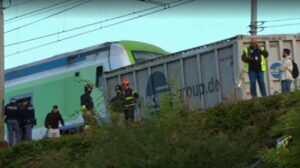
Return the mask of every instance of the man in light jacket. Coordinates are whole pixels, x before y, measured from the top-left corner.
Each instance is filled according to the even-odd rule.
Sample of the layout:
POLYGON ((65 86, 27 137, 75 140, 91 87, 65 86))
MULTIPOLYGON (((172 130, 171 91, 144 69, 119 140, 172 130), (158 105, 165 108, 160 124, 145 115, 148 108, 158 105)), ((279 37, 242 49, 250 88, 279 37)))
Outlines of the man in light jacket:
POLYGON ((282 93, 286 92, 290 92, 291 90, 291 84, 293 80, 292 74, 293 66, 292 59, 290 55, 290 50, 286 48, 283 51, 282 55, 284 59, 283 60, 282 64, 280 68, 281 74, 281 81, 282 93))

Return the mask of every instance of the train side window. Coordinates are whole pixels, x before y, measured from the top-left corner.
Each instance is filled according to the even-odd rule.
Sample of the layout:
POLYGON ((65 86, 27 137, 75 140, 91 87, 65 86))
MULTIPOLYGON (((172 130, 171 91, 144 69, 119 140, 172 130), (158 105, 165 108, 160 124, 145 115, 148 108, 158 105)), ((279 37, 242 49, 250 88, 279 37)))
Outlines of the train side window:
POLYGON ((135 60, 137 63, 144 62, 144 61, 153 59, 163 56, 163 54, 156 53, 152 52, 138 51, 132 51, 133 57, 134 55, 135 60))
POLYGON ((104 81, 102 77, 103 73, 103 66, 98 66, 96 69, 96 87, 102 87, 104 85, 104 81))
POLYGON ((26 93, 28 94, 18 95, 20 96, 11 97, 12 100, 13 98, 16 99, 17 104, 23 103, 22 102, 23 100, 27 100, 29 103, 30 101, 32 105, 33 103, 33 96, 32 98, 33 94, 31 93, 26 93))

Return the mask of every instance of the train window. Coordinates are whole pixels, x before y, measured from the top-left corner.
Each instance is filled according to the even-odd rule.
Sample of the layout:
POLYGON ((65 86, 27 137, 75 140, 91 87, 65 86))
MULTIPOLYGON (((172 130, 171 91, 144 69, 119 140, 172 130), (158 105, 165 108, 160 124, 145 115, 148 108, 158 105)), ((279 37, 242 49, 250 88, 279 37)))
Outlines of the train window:
POLYGON ((137 63, 152 59, 157 58, 163 55, 164 54, 155 53, 151 52, 139 51, 132 51, 133 57, 134 55, 135 60, 137 63))
POLYGON ((18 95, 20 96, 11 97, 11 99, 16 99, 17 103, 19 104, 25 100, 27 100, 29 102, 33 103, 33 98, 32 100, 33 94, 34 93, 25 93, 27 94, 18 95))
POLYGON ((75 72, 75 77, 78 77, 80 74, 80 72, 75 72))
POLYGON ((104 85, 104 81, 102 77, 103 73, 103 66, 98 66, 96 69, 96 87, 102 87, 104 85))

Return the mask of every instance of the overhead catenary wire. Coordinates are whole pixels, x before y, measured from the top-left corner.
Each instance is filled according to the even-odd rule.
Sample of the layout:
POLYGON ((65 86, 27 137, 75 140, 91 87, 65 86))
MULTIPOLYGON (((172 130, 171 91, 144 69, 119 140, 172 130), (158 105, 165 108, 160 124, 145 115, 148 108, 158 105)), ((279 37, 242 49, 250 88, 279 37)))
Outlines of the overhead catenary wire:
MULTIPOLYGON (((51 11, 56 10, 63 8, 67 8, 66 7, 77 3, 81 1, 82 0, 78 0, 80 1, 69 3, 71 4, 62 4, 58 6, 51 8, 46 9, 32 14, 26 16, 20 17, 22 18, 17 18, 13 20, 10 20, 4 23, 8 24, 16 22, 20 20, 23 20, 27 18, 31 18, 35 16, 43 14, 51 11)), ((69 0, 71 1, 73 0, 69 0)))
POLYGON ((6 33, 12 32, 17 30, 28 26, 39 22, 43 20, 47 19, 60 14, 72 9, 73 9, 91 1, 92 0, 88 0, 84 1, 80 3, 70 7, 63 10, 47 16, 39 19, 32 22, 27 23, 18 27, 11 29, 5 32, 6 33))
POLYGON ((167 4, 159 1, 149 0, 137 0, 145 3, 148 3, 162 6, 167 4))
POLYGON ((261 26, 258 28, 264 28, 262 29, 268 28, 281 27, 289 26, 293 26, 300 25, 300 22, 296 23, 285 24, 277 25, 265 26, 261 26))
MULTIPOLYGON (((134 15, 151 10, 159 8, 161 8, 161 6, 156 6, 154 7, 153 7, 137 11, 122 15, 114 17, 100 21, 88 24, 81 26, 76 27, 69 29, 58 32, 52 33, 46 35, 40 36, 25 40, 9 44, 5 45, 5 47, 8 47, 16 45, 33 41, 49 37, 72 31, 88 27, 103 23, 108 22, 119 19, 133 15, 134 15)), ((177 0, 170 3, 174 3, 182 1, 184 0, 182 0, 177 0)))
MULTIPOLYGON (((65 8, 72 5, 77 3, 83 0, 79 0, 77 1, 73 2, 69 4, 62 4, 58 6, 51 8, 46 9, 36 13, 34 13, 30 15, 24 16, 20 18, 16 18, 16 19, 5 22, 7 24, 13 23, 19 21, 19 20, 23 20, 27 18, 31 18, 35 16, 43 14, 51 11, 56 10, 63 8, 65 8)), ((71 1, 73 0, 69 0, 71 1)))
POLYGON ((167 4, 168 6, 161 9, 156 10, 148 13, 143 14, 127 19, 114 23, 104 26, 100 26, 99 28, 93 29, 74 35, 64 38, 53 41, 46 43, 33 47, 29 48, 6 55, 5 57, 9 57, 15 55, 33 50, 39 48, 50 45, 55 43, 73 38, 84 35, 90 33, 106 28, 120 24, 133 20, 149 15, 164 11, 165 10, 179 6, 195 1, 196 0, 190 0, 177 4, 171 6, 171 4, 176 3, 174 2, 184 1, 182 0, 176 0, 178 1, 174 1, 167 4))
MULTIPOLYGON (((277 25, 269 25, 263 26, 267 23, 278 22, 287 22, 295 20, 300 20, 300 17, 297 17, 293 18, 288 18, 280 19, 268 20, 258 21, 256 22, 260 24, 256 26, 258 27, 256 28, 260 29, 259 32, 261 32, 265 29, 268 28, 283 27, 288 26, 292 26, 299 25, 300 24, 299 22, 297 23, 289 23, 277 25)), ((251 25, 248 26, 251 27, 251 25)))
POLYGON ((280 19, 271 20, 267 20, 263 21, 265 20, 261 21, 257 21, 257 23, 262 23, 275 22, 289 21, 296 20, 300 20, 300 18, 298 17, 294 18, 290 18, 280 19))
POLYGON ((3 21, 6 22, 14 20, 25 17, 26 16, 37 13, 44 10, 55 7, 56 6, 58 6, 66 3, 72 0, 64 0, 66 1, 59 2, 45 7, 32 11, 28 12, 18 16, 8 19, 7 19, 3 21))
POLYGON ((13 4, 12 3, 11 7, 20 6, 18 5, 23 5, 30 2, 37 1, 35 0, 24 0, 24 1, 19 3, 13 4))

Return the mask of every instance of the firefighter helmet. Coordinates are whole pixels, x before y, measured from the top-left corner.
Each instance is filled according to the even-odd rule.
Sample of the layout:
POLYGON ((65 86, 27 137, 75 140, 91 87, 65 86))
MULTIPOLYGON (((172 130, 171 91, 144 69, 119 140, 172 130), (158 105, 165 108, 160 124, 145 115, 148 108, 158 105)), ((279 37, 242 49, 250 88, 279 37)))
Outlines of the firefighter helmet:
POLYGON ((123 79, 121 82, 121 84, 122 86, 129 85, 129 81, 127 79, 123 79))
POLYGON ((88 91, 89 89, 92 90, 93 88, 93 86, 92 85, 88 83, 88 85, 87 83, 84 87, 85 91, 88 91))
POLYGON ((122 91, 122 87, 120 85, 116 85, 115 88, 116 91, 122 91))
POLYGON ((85 85, 85 88, 93 88, 93 86, 92 85, 88 83, 88 84, 85 85))

